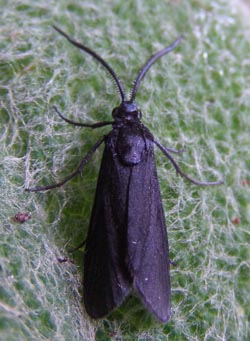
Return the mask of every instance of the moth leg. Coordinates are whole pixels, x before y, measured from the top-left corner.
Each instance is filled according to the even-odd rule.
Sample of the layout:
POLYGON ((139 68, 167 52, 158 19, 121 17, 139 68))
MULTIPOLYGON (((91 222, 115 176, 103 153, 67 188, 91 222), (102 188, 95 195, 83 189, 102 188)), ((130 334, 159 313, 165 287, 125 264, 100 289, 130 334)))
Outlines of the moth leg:
POLYGON ((177 266, 177 262, 174 261, 170 259, 169 261, 170 265, 175 266, 177 266))
MULTIPOLYGON (((179 154, 184 152, 185 151, 185 147, 180 149, 176 149, 167 147, 164 147, 168 152, 173 153, 179 154)), ((159 145, 158 146, 162 144, 158 141, 154 139, 155 144, 159 145)))
POLYGON ((113 121, 109 121, 99 122, 92 124, 82 123, 76 122, 72 120, 68 119, 62 115, 60 111, 58 110, 56 106, 53 106, 53 107, 56 112, 62 119, 68 123, 73 125, 75 126, 88 127, 92 129, 94 129, 108 125, 112 125, 114 123, 113 121))
MULTIPOLYGON (((178 154, 183 153, 185 150, 185 148, 177 149, 166 147, 164 147, 168 152, 178 154)), ((158 144, 161 144, 158 142, 157 140, 158 144)))
POLYGON ((84 157, 81 162, 77 169, 72 173, 66 177, 62 180, 60 182, 45 186, 40 186, 32 188, 28 188, 24 190, 26 191, 31 192, 45 191, 51 189, 57 188, 62 186, 67 182, 77 175, 82 173, 83 169, 92 156, 93 154, 103 142, 105 138, 105 137, 100 138, 97 142, 89 151, 84 157))
POLYGON ((77 246, 73 248, 69 248, 68 251, 70 253, 72 253, 83 247, 86 243, 86 239, 77 246))
POLYGON ((183 172, 176 161, 174 159, 169 153, 169 150, 163 146, 160 142, 156 141, 153 142, 158 146, 158 147, 167 157, 171 162, 175 168, 177 173, 191 182, 197 185, 210 186, 223 184, 223 181, 205 182, 193 179, 188 175, 183 172))

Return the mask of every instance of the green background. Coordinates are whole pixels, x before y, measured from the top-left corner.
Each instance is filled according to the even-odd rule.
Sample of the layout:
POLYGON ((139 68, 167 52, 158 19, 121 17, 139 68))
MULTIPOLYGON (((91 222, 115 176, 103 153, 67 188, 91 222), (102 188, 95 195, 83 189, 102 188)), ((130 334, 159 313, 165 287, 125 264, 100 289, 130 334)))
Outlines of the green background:
POLYGON ((0 1, 0 82, 0 139, 1 143, 0 194, 0 340, 249 340, 250 294, 249 264, 250 178, 250 122, 249 118, 250 82, 249 2, 236 1, 102 1, 0 1), (166 325, 159 324, 143 307, 138 299, 131 297, 116 311, 104 320, 93 322, 87 316, 83 309, 81 285, 83 250, 79 250, 72 256, 67 253, 67 247, 78 245, 86 236, 102 150, 97 151, 82 174, 61 188, 44 193, 24 193, 25 187, 49 184, 57 181, 75 170, 80 160, 100 137, 110 130, 106 127, 93 131, 68 125, 57 116, 51 106, 57 105, 68 118, 83 122, 110 120, 112 109, 119 104, 119 97, 109 76, 91 57, 76 49, 52 29, 51 24, 56 24, 75 38, 96 51, 112 66, 123 82, 128 93, 140 68, 151 54, 170 44, 182 33, 186 36, 177 49, 155 64, 142 82, 136 100, 143 113, 143 122, 164 145, 177 148, 185 146, 185 154, 176 157, 184 171, 194 178, 210 181, 224 179, 223 186, 204 188, 196 186, 176 176, 175 171, 161 152, 156 150, 157 166, 168 229, 171 258, 178 264, 171 268, 172 294, 172 317, 166 325), (31 211, 32 218, 24 224, 15 223, 12 218, 19 211, 31 211), (69 257, 68 262, 60 264, 57 257, 69 257))

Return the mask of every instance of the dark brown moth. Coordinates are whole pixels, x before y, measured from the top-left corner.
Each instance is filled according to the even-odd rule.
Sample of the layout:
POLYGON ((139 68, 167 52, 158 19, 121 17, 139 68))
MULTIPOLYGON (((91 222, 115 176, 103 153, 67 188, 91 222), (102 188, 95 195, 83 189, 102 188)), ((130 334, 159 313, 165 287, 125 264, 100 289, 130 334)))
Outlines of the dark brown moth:
POLYGON ((120 105, 113 109, 112 114, 113 120, 91 124, 75 122, 63 116, 58 109, 54 107, 59 116, 67 122, 76 126, 87 127, 94 129, 108 125, 112 125, 111 131, 96 142, 80 163, 78 169, 58 183, 46 186, 26 189, 31 192, 44 191, 62 186, 72 178, 81 173, 95 151, 104 143, 104 149, 86 243, 86 249, 84 257, 84 271, 83 286, 85 309, 92 318, 102 318, 111 312, 120 305, 132 290, 138 295, 145 306, 160 322, 168 322, 171 312, 170 297, 171 293, 169 269, 170 265, 166 225, 157 174, 154 155, 154 144, 158 147, 170 161, 178 174, 195 184, 204 186, 219 185, 222 181, 204 182, 193 179, 182 171, 171 154, 183 151, 164 147, 141 121, 142 115, 136 104, 135 99, 140 83, 150 67, 160 58, 176 48, 183 37, 176 39, 174 43, 153 55, 145 64, 140 71, 134 83, 130 98, 126 98, 122 83, 113 70, 98 54, 82 44, 74 40, 60 29, 54 25, 55 30, 65 37, 70 43, 89 54, 105 67, 116 83, 121 99, 120 105))

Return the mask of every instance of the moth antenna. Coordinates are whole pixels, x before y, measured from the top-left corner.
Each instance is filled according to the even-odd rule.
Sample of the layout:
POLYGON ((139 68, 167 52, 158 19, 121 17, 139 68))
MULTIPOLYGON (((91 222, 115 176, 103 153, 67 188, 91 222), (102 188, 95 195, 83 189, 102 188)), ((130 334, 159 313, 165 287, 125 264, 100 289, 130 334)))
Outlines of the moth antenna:
POLYGON ((129 91, 129 98, 132 99, 133 90, 135 85, 135 81, 134 79, 131 83, 129 91))
MULTIPOLYGON (((113 85, 115 90, 118 94, 120 94, 120 90, 117 84, 117 83, 113 77, 111 77, 110 73, 107 73, 107 74, 113 85)), ((124 100, 126 98, 125 94, 124 96, 124 100)))
POLYGON ((139 73, 134 83, 134 85, 131 93, 130 102, 133 102, 134 100, 139 87, 140 83, 147 72, 152 65, 153 64, 160 58, 174 49, 179 43, 183 38, 183 36, 181 36, 177 38, 174 43, 173 43, 169 46, 163 49, 156 53, 151 57, 149 59, 142 68, 139 73))
POLYGON ((82 44, 78 42, 71 38, 71 37, 56 26, 54 25, 51 26, 59 33, 67 39, 70 43, 89 54, 103 65, 114 80, 118 88, 122 101, 123 103, 126 99, 126 98, 123 86, 121 82, 113 70, 108 64, 108 63, 101 58, 98 54, 89 48, 82 44))

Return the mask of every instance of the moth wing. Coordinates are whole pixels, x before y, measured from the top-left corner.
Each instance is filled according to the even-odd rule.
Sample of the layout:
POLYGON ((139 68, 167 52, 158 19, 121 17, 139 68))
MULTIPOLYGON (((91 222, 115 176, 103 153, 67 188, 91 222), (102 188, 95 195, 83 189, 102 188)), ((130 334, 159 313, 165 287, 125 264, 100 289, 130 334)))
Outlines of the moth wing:
POLYGON ((128 265, 133 281, 133 287, 145 305, 160 321, 165 322, 169 319, 171 310, 170 303, 170 296, 171 292, 170 285, 169 264, 170 266, 166 225, 159 186, 154 158, 153 146, 150 141, 146 160, 133 167, 129 185, 128 216, 128 234, 127 238, 128 244, 128 265))
POLYGON ((106 145, 103 155, 97 186, 94 203, 86 244, 86 251, 84 259, 84 276, 83 280, 84 294, 84 301, 86 310, 89 315, 94 318, 100 318, 111 312, 115 307, 119 306, 131 290, 131 279, 125 266, 126 242, 126 205, 127 191, 130 169, 122 167, 118 161, 112 157, 112 153, 109 147, 106 145))

